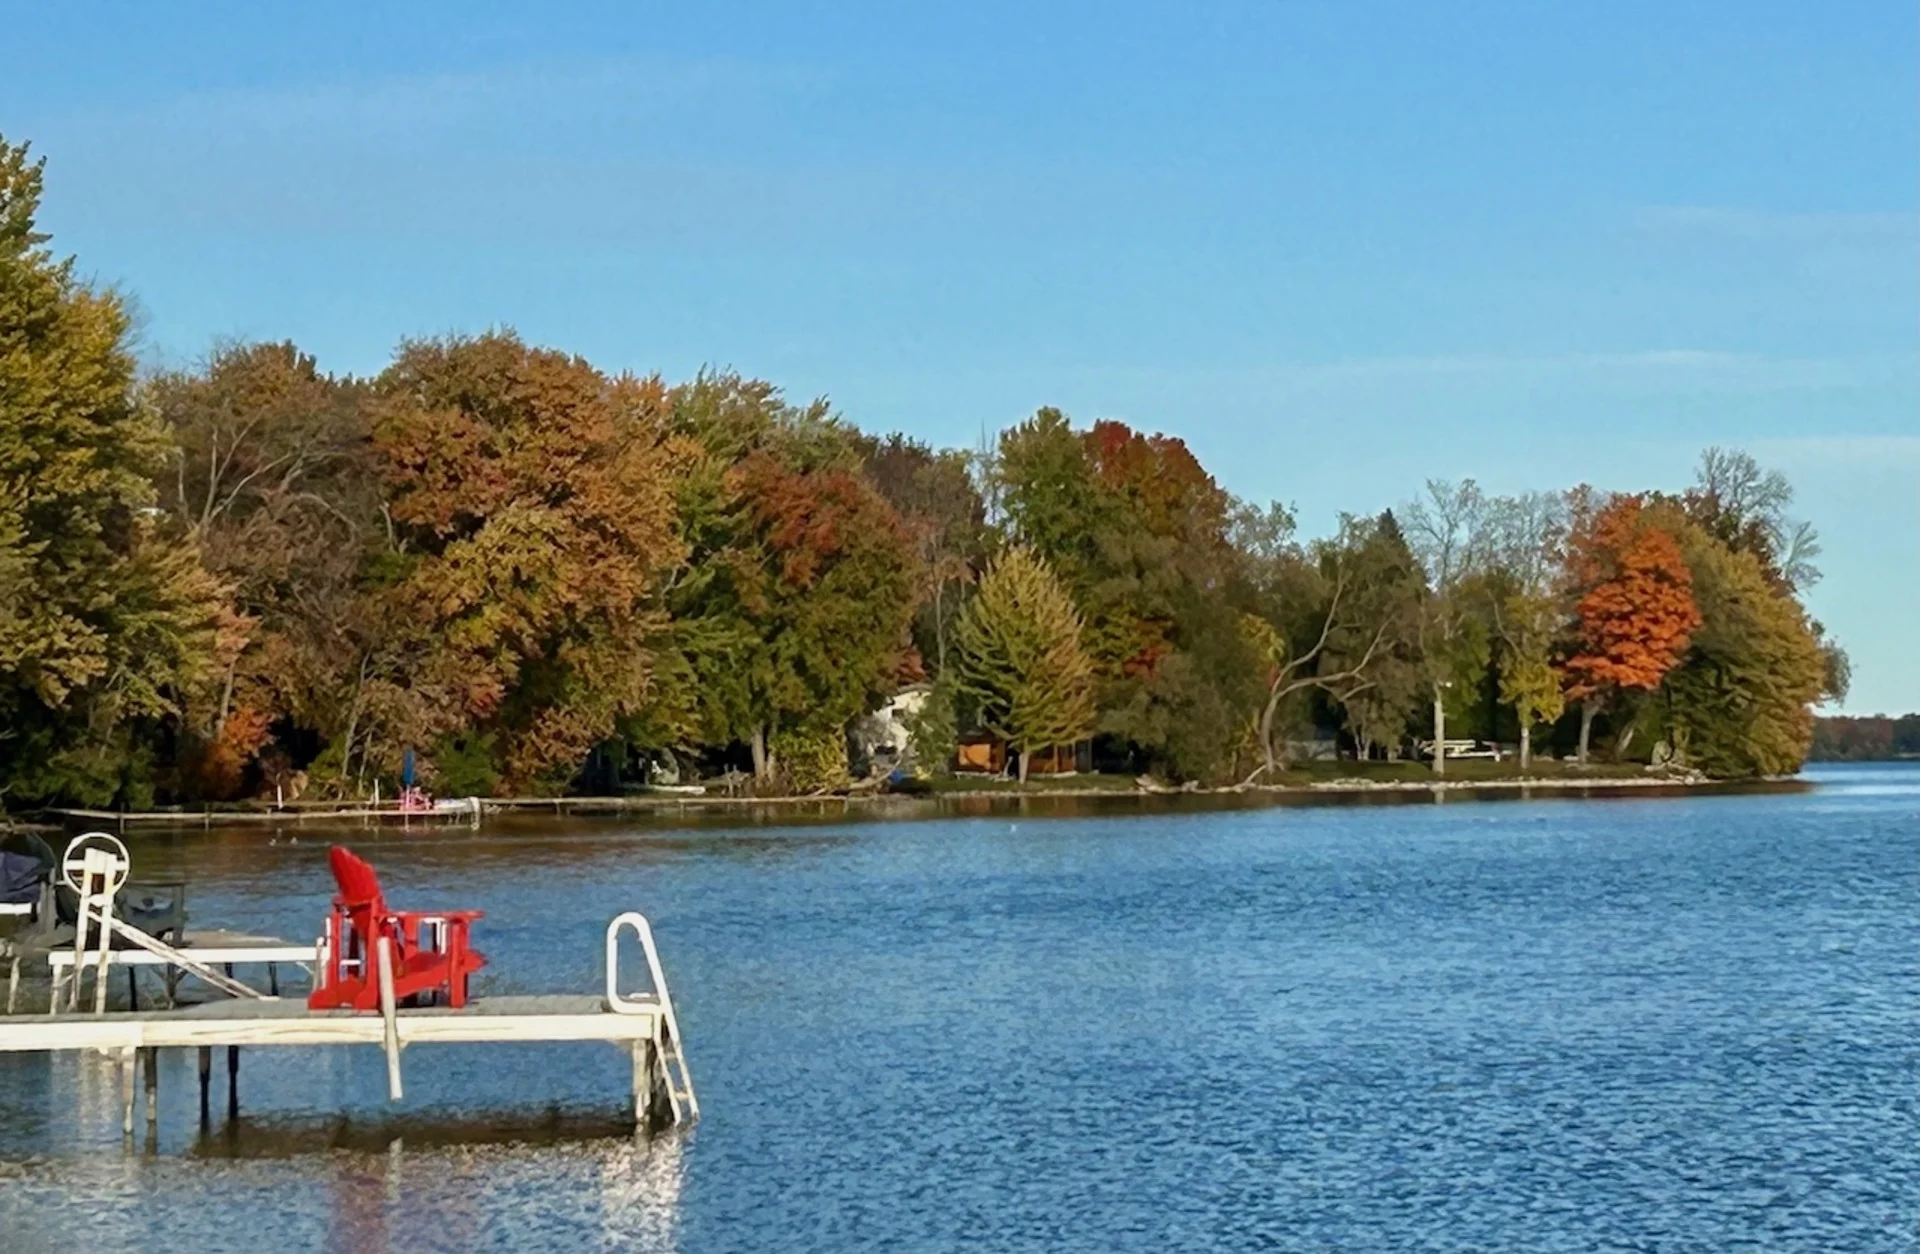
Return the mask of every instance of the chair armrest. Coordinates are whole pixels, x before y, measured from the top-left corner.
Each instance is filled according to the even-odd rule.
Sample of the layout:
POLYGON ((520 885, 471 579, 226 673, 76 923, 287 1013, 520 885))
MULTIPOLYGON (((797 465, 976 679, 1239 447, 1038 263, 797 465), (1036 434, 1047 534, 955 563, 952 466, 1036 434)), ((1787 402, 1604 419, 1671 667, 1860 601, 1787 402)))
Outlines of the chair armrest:
POLYGON ((389 917, 416 921, 428 919, 467 922, 485 917, 485 912, 478 910, 408 910, 406 911, 389 911, 389 917))

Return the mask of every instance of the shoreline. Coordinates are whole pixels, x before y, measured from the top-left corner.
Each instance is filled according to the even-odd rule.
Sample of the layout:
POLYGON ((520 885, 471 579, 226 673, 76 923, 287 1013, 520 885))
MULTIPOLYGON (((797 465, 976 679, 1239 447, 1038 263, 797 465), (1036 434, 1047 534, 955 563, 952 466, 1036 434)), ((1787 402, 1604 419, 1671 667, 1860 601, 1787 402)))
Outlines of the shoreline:
POLYGON ((1467 779, 1371 779, 1349 775, 1303 783, 1237 785, 1211 788, 1158 786, 1136 782, 1131 786, 952 787, 917 794, 879 791, 762 797, 671 794, 538 798, 479 798, 479 814, 467 807, 429 812, 372 811, 363 803, 295 802, 279 807, 200 811, 169 810, 126 813, 78 808, 53 808, 10 819, 15 828, 58 830, 73 823, 189 827, 275 823, 300 825, 345 822, 367 824, 472 825, 482 817, 662 815, 708 812, 836 809, 840 811, 937 808, 947 803, 1122 800, 1237 799, 1284 801, 1323 798, 1433 794, 1526 793, 1584 794, 1660 790, 1783 788, 1808 784, 1796 776, 1746 780, 1721 780, 1686 771, 1670 774, 1572 776, 1566 775, 1467 779))

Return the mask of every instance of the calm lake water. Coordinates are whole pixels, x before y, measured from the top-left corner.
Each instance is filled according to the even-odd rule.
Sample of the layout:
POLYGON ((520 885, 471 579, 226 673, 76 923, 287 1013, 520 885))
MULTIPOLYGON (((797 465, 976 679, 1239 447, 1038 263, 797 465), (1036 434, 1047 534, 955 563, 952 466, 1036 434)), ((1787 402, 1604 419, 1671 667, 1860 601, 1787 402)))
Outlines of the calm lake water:
MULTIPOLYGON (((247 1050, 240 1122, 200 1132, 191 1052, 162 1059, 159 1144, 122 1152, 115 1073, 102 1059, 0 1054, 0 1250, 1045 1250, 1372 1249, 1899 1250, 1920 1242, 1920 766, 1825 768, 1803 792, 1080 814, 696 829, 558 822, 417 835, 348 833, 400 905, 484 907, 482 992, 589 991, 600 984, 602 929, 613 913, 638 907, 656 922, 705 1115, 693 1133, 640 1142, 618 1134, 628 1064, 607 1045, 416 1047, 405 1056, 407 1101, 389 1108, 378 1050, 247 1050)), ((316 933, 330 891, 322 838, 251 830, 140 837, 136 870, 188 872, 196 920, 305 938, 316 933)))

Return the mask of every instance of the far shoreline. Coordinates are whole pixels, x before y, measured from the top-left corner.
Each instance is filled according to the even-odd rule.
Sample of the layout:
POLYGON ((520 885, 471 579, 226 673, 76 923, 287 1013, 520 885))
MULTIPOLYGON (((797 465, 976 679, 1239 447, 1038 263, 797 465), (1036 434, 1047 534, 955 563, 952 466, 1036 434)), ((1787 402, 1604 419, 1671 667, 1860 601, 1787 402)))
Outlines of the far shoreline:
POLYGON ((1008 780, 980 781, 985 787, 950 778, 923 792, 861 791, 804 795, 742 796, 643 793, 615 796, 480 798, 478 816, 469 807, 409 815, 390 809, 375 811, 352 803, 306 802, 200 811, 169 809, 128 813, 79 809, 50 809, 10 819, 15 829, 64 830, 89 823, 150 830, 255 826, 346 826, 472 827, 477 821, 565 817, 586 819, 631 816, 657 819, 789 814, 814 820, 839 814, 880 821, 899 821, 1003 808, 1044 809, 1049 802, 1157 803, 1276 804, 1407 803, 1450 795, 1532 797, 1539 793, 1569 799, 1601 796, 1798 792, 1818 786, 1801 775, 1755 779, 1714 779, 1696 772, 1645 772, 1640 773, 1531 775, 1476 778, 1379 779, 1340 774, 1309 782, 1208 787, 1162 785, 1114 776, 1095 776, 1106 784, 1074 784, 1069 777, 1024 785, 1008 780))

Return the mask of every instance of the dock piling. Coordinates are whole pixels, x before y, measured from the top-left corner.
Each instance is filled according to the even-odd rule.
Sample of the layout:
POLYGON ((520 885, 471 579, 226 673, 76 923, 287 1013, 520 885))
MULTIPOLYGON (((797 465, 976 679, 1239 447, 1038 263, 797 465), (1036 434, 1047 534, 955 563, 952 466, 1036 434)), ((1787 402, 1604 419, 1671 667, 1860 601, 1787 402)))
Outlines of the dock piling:
POLYGON ((212 1051, 211 1046, 198 1046, 199 1107, 201 1124, 204 1129, 210 1121, 210 1108, 209 1099, 212 1064, 212 1051))
POLYGON ((134 1081, 135 1061, 138 1050, 127 1046, 119 1051, 118 1062, 123 1111, 123 1136, 131 1138, 134 1126, 134 1081))
POLYGON ((147 1047, 140 1052, 144 1055, 144 1065, 143 1074, 145 1094, 145 1108, 146 1122, 150 1131, 157 1125, 158 1110, 157 1105, 158 1061, 158 1050, 153 1047, 147 1047))
POLYGON ((631 1043, 633 1117, 637 1127, 647 1128, 650 1124, 653 1083, 652 1077, 653 1067, 651 1043, 642 1039, 635 1039, 631 1043))
POLYGON ((240 1049, 239 1045, 228 1045, 227 1057, 228 1099, 228 1121, 237 1120, 239 1107, 238 1080, 240 1049))
POLYGON ((386 1056, 390 1100, 398 1102, 403 1098, 397 1018, 391 939, 383 935, 376 941, 380 1005, 383 1022, 383 1045, 386 1056))

